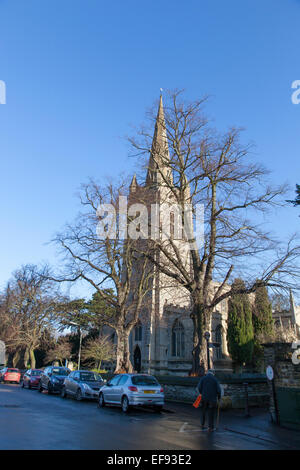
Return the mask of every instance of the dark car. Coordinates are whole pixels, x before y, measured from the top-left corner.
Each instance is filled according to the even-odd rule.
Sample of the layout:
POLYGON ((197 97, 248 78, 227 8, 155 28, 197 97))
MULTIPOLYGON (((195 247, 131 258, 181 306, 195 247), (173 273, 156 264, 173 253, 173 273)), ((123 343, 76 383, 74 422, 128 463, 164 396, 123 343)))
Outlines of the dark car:
POLYGON ((22 388, 26 388, 26 387, 30 389, 33 388, 37 388, 39 384, 40 378, 43 373, 43 370, 39 369, 28 369, 23 376, 22 384, 22 388))
POLYGON ((67 367, 50 366, 45 368, 42 375, 41 375, 38 388, 39 392, 43 392, 43 390, 47 390, 49 394, 56 393, 60 393, 65 379, 71 372, 67 367))
POLYGON ((104 381, 102 379, 100 375, 94 372, 90 371, 79 370, 71 372, 69 376, 65 378, 63 386, 61 391, 61 395, 64 399, 68 395, 75 397, 79 401, 84 398, 91 399, 98 399, 99 393, 100 388, 104 385, 104 381))

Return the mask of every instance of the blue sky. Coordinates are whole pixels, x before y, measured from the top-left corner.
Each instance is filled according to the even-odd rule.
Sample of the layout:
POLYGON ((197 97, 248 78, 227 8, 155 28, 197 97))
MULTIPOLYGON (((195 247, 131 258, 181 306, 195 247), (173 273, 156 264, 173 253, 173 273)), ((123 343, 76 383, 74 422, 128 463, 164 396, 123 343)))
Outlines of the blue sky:
MULTIPOLYGON (((79 208, 75 194, 80 184, 90 177, 99 179, 134 170, 135 161, 128 158, 128 147, 124 137, 132 132, 131 126, 143 122, 146 109, 158 98, 160 88, 185 88, 187 98, 195 99, 205 94, 211 95, 207 111, 221 130, 233 125, 246 127, 244 139, 256 142, 255 158, 271 169, 273 183, 289 182, 292 187, 290 197, 294 198, 294 185, 300 182, 299 162, 300 148, 300 106, 291 103, 291 83, 300 78, 299 45, 300 1, 294 0, 189 0, 139 1, 135 0, 106 2, 98 0, 0 0, 0 79, 5 81, 7 88, 7 103, 0 106, 0 135, 1 181, 0 286, 4 285, 13 270, 25 263, 57 262, 56 249, 47 243, 66 221, 72 220, 79 208)), ((268 222, 281 239, 299 229, 299 210, 292 208, 280 209, 268 222)), ((85 291, 79 287, 73 295, 85 291)))

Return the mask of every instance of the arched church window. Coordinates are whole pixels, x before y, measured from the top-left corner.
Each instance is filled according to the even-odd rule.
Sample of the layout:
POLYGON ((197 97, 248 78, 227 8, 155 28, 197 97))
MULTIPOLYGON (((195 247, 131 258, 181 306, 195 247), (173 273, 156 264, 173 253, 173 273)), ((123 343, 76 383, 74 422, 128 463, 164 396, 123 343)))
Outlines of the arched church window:
POLYGON ((179 320, 176 320, 173 325, 172 332, 172 356, 175 357, 183 357, 184 355, 184 328, 182 324, 179 320))
POLYGON ((142 325, 139 321, 138 323, 135 327, 135 341, 142 341, 142 325))
POLYGON ((220 324, 216 327, 215 334, 215 342, 220 344, 220 346, 217 346, 216 349, 216 357, 217 359, 221 359, 222 357, 222 325, 220 324))

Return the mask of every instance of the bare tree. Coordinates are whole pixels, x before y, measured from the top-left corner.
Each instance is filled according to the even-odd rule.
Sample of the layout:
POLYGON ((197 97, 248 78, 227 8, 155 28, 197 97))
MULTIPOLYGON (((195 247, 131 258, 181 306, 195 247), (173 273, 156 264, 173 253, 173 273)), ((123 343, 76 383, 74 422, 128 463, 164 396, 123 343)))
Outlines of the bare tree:
POLYGON ((14 367, 15 367, 20 359, 22 352, 22 345, 18 344, 18 338, 21 324, 19 312, 10 308, 12 304, 14 296, 9 284, 8 284, 1 296, 0 301, 0 336, 1 340, 5 342, 6 346, 6 351, 10 357, 12 354, 12 363, 14 367))
POLYGON ((34 265, 26 265, 16 270, 3 295, 4 301, 2 307, 6 321, 6 327, 8 331, 6 342, 9 348, 17 353, 13 361, 15 364, 20 355, 20 351, 24 350, 24 364, 26 368, 29 360, 32 368, 35 368, 36 363, 35 358, 35 352, 43 341, 45 335, 52 329, 55 319, 55 307, 59 296, 56 287, 53 282, 46 278, 49 273, 47 267, 39 268, 34 265))
POLYGON ((281 197, 287 189, 283 186, 273 187, 267 181, 268 171, 261 165, 251 161, 251 145, 242 145, 240 141, 241 129, 233 128, 221 135, 208 127, 208 121, 203 114, 204 99, 189 103, 183 102, 180 92, 169 93, 169 103, 164 112, 161 99, 158 114, 150 113, 151 126, 156 122, 156 136, 160 131, 160 139, 156 138, 153 149, 152 134, 143 128, 137 138, 129 139, 135 155, 150 155, 147 177, 160 194, 164 193, 166 202, 177 204, 180 209, 180 224, 185 227, 184 238, 191 247, 188 264, 186 252, 182 251, 174 237, 164 237, 160 226, 160 237, 152 242, 160 256, 154 256, 152 252, 143 253, 161 271, 189 291, 192 303, 191 318, 194 326, 193 341, 193 360, 191 374, 196 375, 206 366, 206 350, 203 338, 204 330, 210 330, 212 312, 219 303, 236 293, 251 293, 261 286, 272 286, 278 288, 296 287, 300 272, 298 262, 299 248, 294 237, 284 246, 262 228, 263 216, 273 207, 282 204, 281 197), (204 210, 204 239, 201 247, 197 242, 193 227, 198 210, 202 203, 204 210), (245 281, 245 287, 237 292, 231 282, 234 277, 242 277, 245 281), (184 218, 186 203, 191 205, 193 218, 184 218))
POLYGON ((60 337, 52 348, 49 349, 46 355, 45 359, 47 363, 51 363, 55 360, 59 361, 61 365, 63 365, 65 359, 69 359, 71 356, 71 345, 68 339, 64 337, 60 337))
POLYGON ((109 339, 108 336, 102 336, 98 338, 88 340, 84 347, 83 346, 82 355, 83 359, 88 360, 92 360, 95 367, 99 370, 101 369, 101 365, 103 361, 111 361, 115 359, 115 348, 113 344, 109 339))
POLYGON ((290 308, 290 298, 288 294, 287 293, 279 292, 275 292, 270 296, 273 310, 278 311, 289 310, 290 308))
POLYGON ((81 279, 86 281, 93 286, 106 305, 110 305, 113 309, 105 309, 101 312, 103 324, 107 325, 116 331, 117 337, 116 372, 127 372, 132 370, 129 348, 129 335, 133 327, 137 324, 148 288, 149 279, 151 274, 148 268, 149 260, 145 257, 139 256, 136 250, 134 241, 123 239, 120 229, 121 221, 118 215, 119 197, 127 193, 124 184, 114 187, 111 183, 103 187, 92 181, 82 187, 80 198, 83 209, 74 223, 67 225, 63 233, 57 234, 54 241, 61 248, 65 258, 65 264, 62 272, 51 278, 61 282, 73 282, 81 279), (110 218, 105 220, 105 212, 97 210, 101 205, 110 202, 110 218), (99 223, 107 232, 105 236, 99 236, 99 223))

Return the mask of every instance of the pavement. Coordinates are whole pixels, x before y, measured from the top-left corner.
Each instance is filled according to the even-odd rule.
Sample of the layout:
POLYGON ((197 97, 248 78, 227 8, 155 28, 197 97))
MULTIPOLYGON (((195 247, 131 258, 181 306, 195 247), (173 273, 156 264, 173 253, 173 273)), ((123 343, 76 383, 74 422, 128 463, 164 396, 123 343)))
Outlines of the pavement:
POLYGON ((167 402, 164 411, 160 413, 146 409, 133 409, 127 414, 122 413, 121 409, 116 407, 107 407, 99 409, 96 402, 88 401, 78 402, 71 398, 63 399, 56 395, 48 395, 47 392, 39 393, 35 390, 22 389, 19 385, 6 385, 0 384, 0 450, 16 449, 21 450, 188 450, 283 450, 300 449, 300 432, 281 428, 272 423, 266 410, 250 408, 251 417, 245 418, 242 410, 231 410, 221 411, 219 427, 215 432, 209 433, 200 429, 200 409, 195 410, 191 405, 167 402))

